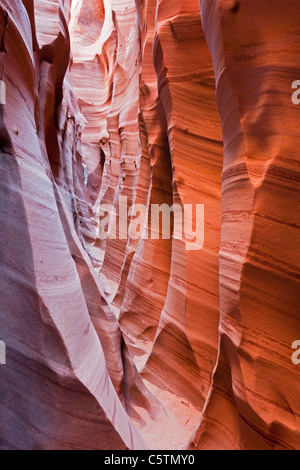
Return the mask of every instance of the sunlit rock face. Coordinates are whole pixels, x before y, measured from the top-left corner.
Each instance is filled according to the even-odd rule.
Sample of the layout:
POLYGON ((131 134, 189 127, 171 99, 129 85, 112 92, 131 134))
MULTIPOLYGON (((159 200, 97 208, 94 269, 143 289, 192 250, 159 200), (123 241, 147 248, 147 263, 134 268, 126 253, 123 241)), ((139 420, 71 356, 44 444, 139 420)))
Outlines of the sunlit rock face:
POLYGON ((299 257, 299 109, 291 100, 293 82, 298 79, 300 12, 296 0, 265 2, 258 0, 176 0, 13 0, 0 2, 0 71, 6 90, 6 104, 0 105, 0 165, 2 176, 0 184, 0 342, 6 346, 6 364, 0 365, 0 449, 300 449, 300 433, 298 388, 300 368, 293 363, 291 344, 300 337, 299 257), (110 204, 118 223, 127 228, 134 216, 120 212, 119 200, 126 197, 128 205, 139 204, 149 210, 153 204, 187 206, 204 205, 204 245, 192 250, 189 242, 174 235, 167 239, 125 237, 104 240, 99 235, 101 206, 110 204))
POLYGON ((297 393, 300 369, 291 362, 291 345, 299 334, 300 309, 299 280, 299 201, 299 110, 291 101, 291 87, 298 74, 300 13, 296 1, 289 0, 283 5, 279 0, 271 3, 256 1, 201 1, 202 19, 205 34, 215 67, 217 101, 222 121, 224 145, 222 238, 220 256, 220 322, 219 355, 204 413, 192 444, 198 448, 279 449, 300 448, 299 431, 300 402, 297 393))

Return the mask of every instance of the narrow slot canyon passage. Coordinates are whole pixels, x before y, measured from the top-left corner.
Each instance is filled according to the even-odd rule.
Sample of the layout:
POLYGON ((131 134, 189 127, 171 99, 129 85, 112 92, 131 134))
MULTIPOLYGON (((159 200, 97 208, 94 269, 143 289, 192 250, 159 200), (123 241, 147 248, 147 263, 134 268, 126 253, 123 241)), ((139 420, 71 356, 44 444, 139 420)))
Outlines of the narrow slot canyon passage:
POLYGON ((300 450, 300 353, 300 203, 300 141, 299 120, 300 104, 299 39, 300 11, 296 1, 198 0, 0 0, 0 174, 0 450, 300 450))

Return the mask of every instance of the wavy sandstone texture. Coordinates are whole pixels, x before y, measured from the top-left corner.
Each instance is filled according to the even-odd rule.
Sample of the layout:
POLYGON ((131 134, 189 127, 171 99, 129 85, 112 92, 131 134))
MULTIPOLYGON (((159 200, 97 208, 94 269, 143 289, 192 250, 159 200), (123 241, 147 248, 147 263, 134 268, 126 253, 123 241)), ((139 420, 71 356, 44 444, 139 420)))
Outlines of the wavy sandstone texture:
POLYGON ((0 366, 0 449, 300 449, 300 402, 297 391, 300 369, 291 362, 291 345, 300 331, 299 267, 300 263, 299 110, 291 101, 291 84, 299 78, 300 45, 299 40, 300 13, 297 0, 199 0, 153 0, 0 0, 1 78, 6 84, 6 104, 0 106, 0 236, 0 339, 7 344, 7 364, 0 366), (205 240, 203 250, 189 251, 184 240, 99 240, 99 205, 113 204, 118 215, 119 196, 127 196, 129 204, 205 204, 205 240))

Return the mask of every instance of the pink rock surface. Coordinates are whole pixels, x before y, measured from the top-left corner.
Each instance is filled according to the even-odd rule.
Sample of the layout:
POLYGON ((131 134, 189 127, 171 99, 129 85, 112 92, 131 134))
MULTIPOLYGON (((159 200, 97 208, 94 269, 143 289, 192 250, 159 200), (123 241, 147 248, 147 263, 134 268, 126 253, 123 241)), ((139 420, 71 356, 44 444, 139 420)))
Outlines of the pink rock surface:
POLYGON ((68 78, 63 76, 68 71, 70 46, 68 38, 67 23, 62 6, 53 2, 51 12, 36 7, 37 31, 41 24, 50 35, 38 33, 39 45, 35 35, 32 4, 17 2, 1 2, 1 28, 4 62, 3 78, 7 86, 7 105, 2 107, 1 132, 1 168, 3 175, 1 187, 1 336, 7 347, 7 366, 1 368, 1 417, 0 440, 2 448, 19 449, 84 449, 145 448, 145 444, 126 412, 124 368, 121 333, 115 317, 103 298, 100 280, 94 272, 87 252, 83 249, 74 219, 79 215, 81 205, 86 205, 82 192, 82 170, 80 166, 79 141, 81 122, 80 111, 68 78))

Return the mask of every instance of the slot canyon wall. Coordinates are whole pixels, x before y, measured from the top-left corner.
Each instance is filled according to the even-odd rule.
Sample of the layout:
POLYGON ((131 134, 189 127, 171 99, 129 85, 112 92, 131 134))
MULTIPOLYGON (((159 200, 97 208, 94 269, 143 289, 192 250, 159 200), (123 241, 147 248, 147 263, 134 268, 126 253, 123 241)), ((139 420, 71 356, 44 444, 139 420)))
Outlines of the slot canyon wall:
POLYGON ((291 344, 300 337, 300 236, 300 153, 299 108, 292 103, 292 83, 300 77, 300 12, 296 0, 250 0, 117 0, 0 0, 1 78, 6 88, 6 103, 0 105, 0 276, 0 340, 6 343, 6 365, 0 365, 0 449, 133 449, 300 449, 300 366, 293 365, 291 344), (99 239, 99 208, 103 203, 113 205, 119 220, 119 198, 127 196, 128 204, 204 205, 204 248, 190 251, 184 239, 99 239))

